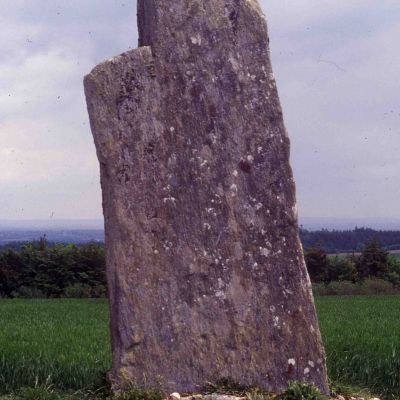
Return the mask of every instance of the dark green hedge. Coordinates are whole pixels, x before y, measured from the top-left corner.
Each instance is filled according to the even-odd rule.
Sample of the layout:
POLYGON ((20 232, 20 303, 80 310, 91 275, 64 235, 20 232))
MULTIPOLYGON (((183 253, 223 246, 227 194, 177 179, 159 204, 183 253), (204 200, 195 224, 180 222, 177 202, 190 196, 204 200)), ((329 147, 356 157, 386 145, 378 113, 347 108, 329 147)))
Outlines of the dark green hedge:
POLYGON ((49 245, 43 237, 40 241, 23 245, 21 249, 5 249, 0 252, 0 297, 102 297, 106 295, 105 259, 103 246, 95 243, 80 245, 65 244, 49 245))

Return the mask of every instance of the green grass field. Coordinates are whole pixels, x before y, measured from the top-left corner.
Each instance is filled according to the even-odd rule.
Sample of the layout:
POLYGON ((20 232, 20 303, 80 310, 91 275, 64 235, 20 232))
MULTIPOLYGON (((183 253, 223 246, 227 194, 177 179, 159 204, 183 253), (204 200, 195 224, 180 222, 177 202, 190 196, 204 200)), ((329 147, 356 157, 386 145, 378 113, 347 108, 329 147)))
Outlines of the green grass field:
MULTIPOLYGON (((34 386, 36 379, 43 383, 48 380, 61 390, 97 388, 104 384, 104 376, 110 365, 110 352, 108 332, 108 308, 105 300, 0 300, 0 394, 9 393, 25 386, 34 386)), ((363 297, 326 297, 316 299, 321 328, 327 352, 330 377, 332 381, 368 387, 377 393, 385 392, 400 395, 400 296, 363 297)))
POLYGON ((111 360, 108 330, 108 307, 105 300, 0 300, 0 393, 7 393, 24 386, 34 386, 37 377, 40 383, 45 383, 47 379, 60 389, 81 389, 102 386, 105 372, 109 367, 111 360))
POLYGON ((400 399, 400 296, 358 296, 353 297, 326 297, 317 299, 317 305, 320 325, 328 359, 328 366, 330 378, 335 382, 342 382, 348 384, 356 384, 367 387, 378 393, 395 394, 395 398, 400 399))

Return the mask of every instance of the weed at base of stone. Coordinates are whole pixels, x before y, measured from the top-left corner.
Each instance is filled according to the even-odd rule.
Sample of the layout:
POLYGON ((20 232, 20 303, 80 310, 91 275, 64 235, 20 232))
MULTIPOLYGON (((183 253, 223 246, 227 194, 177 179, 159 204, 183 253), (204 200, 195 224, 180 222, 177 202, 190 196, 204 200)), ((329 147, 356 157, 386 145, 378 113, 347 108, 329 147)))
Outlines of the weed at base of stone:
POLYGON ((316 386, 312 384, 301 382, 291 382, 285 392, 275 398, 281 400, 326 400, 329 398, 322 394, 316 386))

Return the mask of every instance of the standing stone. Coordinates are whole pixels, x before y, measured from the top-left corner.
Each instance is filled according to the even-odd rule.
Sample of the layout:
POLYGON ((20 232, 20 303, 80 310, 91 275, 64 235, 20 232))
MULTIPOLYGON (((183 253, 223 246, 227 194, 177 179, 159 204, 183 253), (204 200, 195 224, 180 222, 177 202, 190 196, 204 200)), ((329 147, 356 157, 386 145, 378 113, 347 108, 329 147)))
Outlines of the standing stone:
POLYGON ((328 392, 324 354, 311 289, 298 236, 294 181, 289 162, 289 143, 270 63, 266 22, 257 0, 138 0, 139 48, 100 64, 84 80, 91 125, 101 169, 106 235, 107 270, 110 296, 113 363, 110 377, 116 390, 131 382, 144 386, 161 385, 165 391, 195 391, 206 382, 228 377, 239 383, 257 385, 272 391, 281 391, 292 380, 315 382, 323 392, 328 392))

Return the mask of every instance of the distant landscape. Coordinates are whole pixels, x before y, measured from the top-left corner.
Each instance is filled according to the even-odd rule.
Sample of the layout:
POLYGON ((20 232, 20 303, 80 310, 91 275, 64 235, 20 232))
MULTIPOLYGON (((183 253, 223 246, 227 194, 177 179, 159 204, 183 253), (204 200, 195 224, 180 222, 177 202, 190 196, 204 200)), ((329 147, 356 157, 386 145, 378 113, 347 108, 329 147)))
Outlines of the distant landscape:
POLYGON ((45 235, 49 242, 64 243, 72 243, 76 244, 92 242, 104 242, 104 229, 102 220, 0 220, 0 247, 13 242, 27 242, 34 241, 45 235))
MULTIPOLYGON (((300 222, 300 236, 305 249, 317 246, 321 247, 330 254, 336 254, 356 252, 361 252, 365 243, 371 239, 377 239, 386 250, 397 253, 400 249, 400 219, 340 219, 318 218, 302 218, 300 222)), ((15 242, 20 243, 34 241, 45 235, 49 243, 68 243, 79 244, 93 242, 104 243, 104 235, 103 220, 96 220, 7 220, 0 220, 0 248, 15 242)))
POLYGON ((50 242, 63 243, 72 243, 76 244, 92 242, 104 242, 104 231, 100 229, 98 230, 78 229, 67 230, 69 229, 51 230, 46 229, 40 230, 34 230, 14 229, 12 230, 0 230, 0 246, 4 246, 13 243, 20 242, 28 242, 38 240, 41 236, 46 235, 46 236, 50 242))

